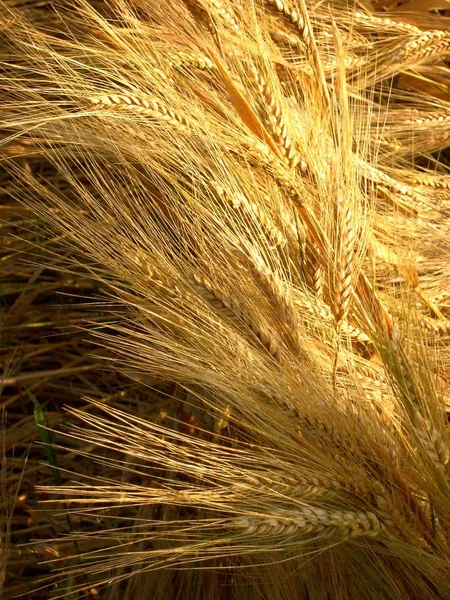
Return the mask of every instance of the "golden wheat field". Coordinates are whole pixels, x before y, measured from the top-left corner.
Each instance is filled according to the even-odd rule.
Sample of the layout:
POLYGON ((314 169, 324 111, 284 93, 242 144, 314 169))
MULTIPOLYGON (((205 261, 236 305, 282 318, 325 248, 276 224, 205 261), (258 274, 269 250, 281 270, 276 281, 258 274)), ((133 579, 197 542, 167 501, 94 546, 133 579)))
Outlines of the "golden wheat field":
POLYGON ((4 600, 450 600, 450 0, 0 0, 0 597, 4 600))

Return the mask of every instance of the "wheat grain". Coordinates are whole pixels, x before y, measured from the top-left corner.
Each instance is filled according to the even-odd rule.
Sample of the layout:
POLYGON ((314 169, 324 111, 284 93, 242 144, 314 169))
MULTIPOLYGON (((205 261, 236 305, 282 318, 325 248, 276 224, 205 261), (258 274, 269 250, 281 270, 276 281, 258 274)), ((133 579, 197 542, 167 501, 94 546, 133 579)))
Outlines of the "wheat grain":
POLYGON ((198 54, 196 54, 179 51, 170 55, 170 65, 175 68, 190 67, 206 71, 214 70, 215 68, 214 64, 209 57, 198 54))
POLYGON ((340 328, 343 320, 345 319, 349 310, 353 291, 354 263, 356 244, 357 241, 355 228, 353 223, 354 217, 350 206, 345 206, 344 199, 338 198, 338 211, 342 213, 341 222, 338 227, 340 238, 339 244, 340 250, 337 257, 335 289, 333 296, 332 310, 335 318, 336 327, 340 328))
POLYGON ((332 484, 328 487, 328 480, 322 478, 302 476, 289 477, 283 474, 276 474, 268 472, 266 473, 254 473, 244 485, 251 485, 252 489, 259 491, 263 494, 271 493, 276 497, 280 496, 291 499, 300 499, 306 496, 320 496, 324 494, 327 489, 334 488, 337 486, 332 484))
POLYGON ((399 140, 394 137, 386 137, 382 136, 384 137, 378 138, 379 145, 384 147, 394 152, 399 152, 403 149, 403 145, 399 140))
POLYGON ((406 410, 411 415, 413 410, 422 404, 422 393, 413 375, 414 370, 406 351, 397 338, 398 334, 397 329, 394 329, 394 333, 387 346, 391 352, 391 356, 394 360, 396 368, 392 371, 406 401, 406 410))
POLYGON ((305 44, 305 45, 309 45, 310 43, 309 39, 310 35, 308 26, 301 15, 298 11, 289 7, 287 3, 281 0, 265 0, 265 4, 275 9, 285 17, 290 23, 294 25, 299 32, 301 39, 305 44))
POLYGON ((281 14, 291 23, 295 26, 299 33, 301 41, 305 44, 308 56, 315 70, 315 73, 320 83, 320 93, 324 102, 329 103, 329 95, 328 88, 324 73, 322 62, 319 55, 315 38, 312 32, 309 20, 307 7, 304 0, 299 0, 299 12, 295 9, 290 8, 288 4, 282 0, 265 0, 265 4, 276 10, 281 14))
POLYGON ((376 185, 376 189, 386 201, 398 210, 403 213, 410 216, 415 216, 417 211, 414 205, 418 200, 418 195, 416 190, 411 186, 403 184, 387 174, 380 169, 375 168, 364 161, 359 161, 359 164, 365 177, 376 185))
MULTIPOLYGON (((295 297, 294 302, 296 306, 301 312, 305 312, 311 316, 319 315, 321 320, 326 323, 332 324, 334 320, 330 308, 322 301, 316 296, 310 299, 306 295, 301 292, 297 291, 295 297)), ((370 337, 364 332, 347 321, 343 319, 342 326, 342 333, 352 339, 352 341, 367 344, 371 342, 370 337)))
POLYGON ((436 174, 425 174, 421 173, 419 174, 415 173, 413 177, 414 183, 421 186, 430 187, 439 189, 450 189, 450 177, 436 174))
POLYGON ((419 35, 422 33, 421 29, 402 20, 395 20, 385 16, 380 16, 373 14, 367 14, 357 10, 352 13, 352 16, 359 25, 366 26, 371 29, 378 31, 381 29, 382 31, 391 30, 397 33, 411 35, 419 35))
POLYGON ((207 2, 211 4, 215 15, 217 14, 235 33, 239 33, 240 28, 233 13, 231 9, 226 7, 220 0, 207 0, 207 2))
POLYGON ((270 300, 271 304, 277 312, 283 323, 288 327, 293 338, 297 341, 299 334, 299 324, 296 313, 293 300, 290 295, 289 290, 280 277, 265 264, 264 260, 253 251, 249 250, 249 257, 250 258, 249 265, 251 270, 255 275, 257 280, 260 284, 270 300))
POLYGON ((395 338, 390 343, 396 355, 396 362, 399 368, 394 374, 407 403, 405 405, 406 410, 410 417, 416 431, 431 460, 444 473, 447 467, 450 473, 450 466, 446 467, 450 459, 450 452, 448 446, 437 429, 431 426, 417 408, 426 405, 422 397, 422 392, 419 388, 413 376, 413 367, 404 349, 398 342, 395 338))
POLYGON ((450 476, 450 451, 447 443, 437 429, 430 427, 424 417, 417 411, 413 414, 413 423, 420 440, 425 448, 428 455, 436 466, 442 471, 445 472, 447 471, 450 476))
MULTIPOLYGON (((34 222, 13 220, 1 276, 8 319, 23 310, 23 325, 5 328, 5 343, 23 348, 24 369, 10 383, 38 376, 36 388, 51 409, 67 401, 83 424, 69 432, 67 448, 56 448, 64 482, 72 468, 77 485, 38 489, 38 495, 60 497, 74 514, 72 539, 80 543, 80 556, 65 557, 49 595, 85 594, 103 584, 105 600, 140 598, 170 599, 195 591, 196 597, 263 598, 359 599, 448 598, 450 452, 443 407, 449 360, 448 292, 436 303, 448 280, 448 222, 442 213, 450 187, 444 163, 428 151, 446 145, 448 72, 444 64, 449 37, 437 15, 409 15, 423 30, 396 16, 373 15, 333 0, 326 6, 303 1, 171 0, 130 4, 114 0, 94 6, 84 0, 66 14, 3 1, 16 26, 2 30, 1 180, 6 172, 7 218, 15 196, 33 212, 34 222), (107 295, 89 328, 101 348, 102 369, 81 370, 59 383, 43 379, 71 374, 81 341, 69 336, 63 352, 54 356, 36 346, 62 328, 59 313, 46 304, 57 270, 85 273, 99 287, 85 294, 107 295), (51 260, 40 258, 45 286, 34 288, 34 271, 10 258, 24 256, 21 234, 40 252, 51 248, 51 260), (63 365, 56 373, 40 362, 40 353, 63 365), (53 237, 43 242, 35 238, 35 225, 53 237), (84 395, 103 401, 86 404, 84 395), (414 95, 408 70, 414 70, 414 95)), ((20 415, 30 415, 22 394, 5 387, 6 405, 13 405, 7 443, 25 439, 20 415)), ((32 480, 41 476, 39 448, 30 447, 32 480)), ((77 326, 90 318, 79 307, 66 318, 77 326)), ((58 538, 59 519, 40 533, 58 538)), ((25 581, 20 593, 33 594, 37 583, 25 581)), ((31 527, 16 534, 26 540, 31 527)), ((22 463, 14 456, 14 474, 22 463)))
POLYGON ((215 307, 220 310, 225 311, 226 315, 234 319, 239 318, 245 324, 261 343, 276 360, 281 363, 280 343, 270 334, 262 328, 252 316, 234 299, 230 297, 224 292, 219 290, 208 280, 192 273, 191 278, 195 284, 196 288, 205 299, 215 307))
POLYGON ((189 124, 185 117, 166 107, 160 102, 154 99, 149 99, 142 97, 119 95, 115 94, 113 95, 104 95, 90 98, 89 101, 95 106, 99 108, 105 108, 143 116, 181 128, 185 129, 189 129, 189 124))
POLYGON ((323 270, 317 255, 316 250, 310 240, 306 240, 305 247, 305 268, 307 285, 319 300, 323 299, 324 287, 323 270))
POLYGON ((238 193, 230 194, 219 184, 211 183, 209 184, 218 196, 223 199, 235 210, 240 210, 246 215, 254 219, 259 225, 269 241, 275 246, 280 249, 285 248, 288 242, 282 231, 277 227, 263 207, 255 202, 252 202, 243 194, 238 193))
POLYGON ((422 327, 427 330, 433 332, 437 334, 446 335, 450 335, 450 320, 441 318, 434 319, 429 317, 425 315, 419 315, 419 322, 422 327))
POLYGON ((405 124, 429 125, 433 125, 435 123, 440 126, 445 123, 450 121, 450 115, 447 111, 442 113, 435 113, 424 115, 411 119, 406 119, 405 124))
MULTIPOLYGON (((289 46, 303 52, 305 48, 304 44, 301 39, 297 36, 281 30, 271 30, 270 34, 275 43, 282 45, 289 46)), ((291 57, 292 61, 296 58, 291 57)))
POLYGON ((263 208, 254 202, 248 203, 249 208, 248 209, 255 217, 257 221, 261 224, 262 229, 265 231, 268 238, 274 245, 280 248, 286 247, 287 243, 287 239, 280 229, 273 223, 269 216, 263 208))
POLYGON ((450 53, 450 34, 445 31, 429 31, 423 33, 420 37, 406 43, 396 54, 405 61, 417 63, 417 62, 429 60, 435 57, 442 58, 450 53))
POLYGON ((273 516, 268 518, 258 517, 246 517, 238 518, 230 522, 231 526, 240 530, 243 535, 298 536, 321 533, 331 528, 335 533, 347 539, 352 539, 363 536, 376 537, 385 531, 385 525, 371 512, 336 511, 330 512, 314 506, 299 506, 296 512, 273 510, 273 516))
POLYGON ((283 115, 282 110, 277 102, 268 85, 261 74, 252 63, 251 70, 263 100, 263 105, 266 107, 269 114, 269 125, 271 132, 274 136, 282 152, 285 157, 290 168, 295 168, 300 161, 292 137, 288 132, 286 124, 283 115))

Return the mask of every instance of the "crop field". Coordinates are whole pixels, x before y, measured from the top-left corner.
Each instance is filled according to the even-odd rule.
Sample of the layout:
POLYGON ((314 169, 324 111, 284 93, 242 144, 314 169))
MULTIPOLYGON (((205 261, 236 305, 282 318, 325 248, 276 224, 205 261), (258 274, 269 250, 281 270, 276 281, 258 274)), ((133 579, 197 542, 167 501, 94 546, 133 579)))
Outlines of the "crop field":
POLYGON ((0 0, 0 599, 9 600, 450 600, 450 0, 0 0))

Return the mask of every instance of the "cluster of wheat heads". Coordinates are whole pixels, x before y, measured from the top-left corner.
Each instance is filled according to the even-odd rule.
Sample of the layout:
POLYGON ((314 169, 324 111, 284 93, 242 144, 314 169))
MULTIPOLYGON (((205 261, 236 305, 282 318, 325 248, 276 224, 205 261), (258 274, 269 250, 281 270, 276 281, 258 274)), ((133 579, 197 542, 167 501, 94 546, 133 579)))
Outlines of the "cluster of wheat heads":
POLYGON ((370 3, 263 0, 135 0, 36 2, 2 0, 0 23, 0 104, 2 201, 9 234, 2 262, 9 272, 5 287, 4 387, 6 411, 0 486, 2 502, 0 578, 6 597, 137 599, 429 599, 450 597, 450 454, 446 415, 450 373, 450 181, 444 152, 450 140, 450 36, 447 18, 434 12, 377 12, 370 3), (17 460, 33 424, 31 415, 10 425, 11 414, 24 398, 39 407, 34 416, 48 465, 17 460), (53 525, 53 539, 45 540, 48 523, 13 532, 16 503, 36 500, 53 525), (20 495, 19 466, 36 483, 30 496, 20 495), (51 305, 44 318, 27 321, 42 295, 51 305), (27 333, 32 325, 46 337, 43 348, 27 333), (50 432, 39 419, 48 410, 50 432), (39 289, 32 287, 43 272, 46 278, 39 289), (28 578, 22 587, 13 572, 28 578), (43 369, 40 355, 52 363, 43 369), (59 302, 48 300, 57 289, 59 302))

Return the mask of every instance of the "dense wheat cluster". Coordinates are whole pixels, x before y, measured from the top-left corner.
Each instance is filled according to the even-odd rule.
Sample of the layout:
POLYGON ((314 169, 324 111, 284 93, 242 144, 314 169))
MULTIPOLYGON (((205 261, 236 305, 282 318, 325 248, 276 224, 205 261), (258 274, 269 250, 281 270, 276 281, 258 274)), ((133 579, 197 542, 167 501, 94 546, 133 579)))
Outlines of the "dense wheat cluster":
POLYGON ((446 0, 127 0, 0 0, 0 218, 2 227, 0 337, 2 427, 0 485, 0 594, 3 598, 135 600, 426 600, 450 598, 450 445, 447 412, 450 402, 450 3, 446 0))

